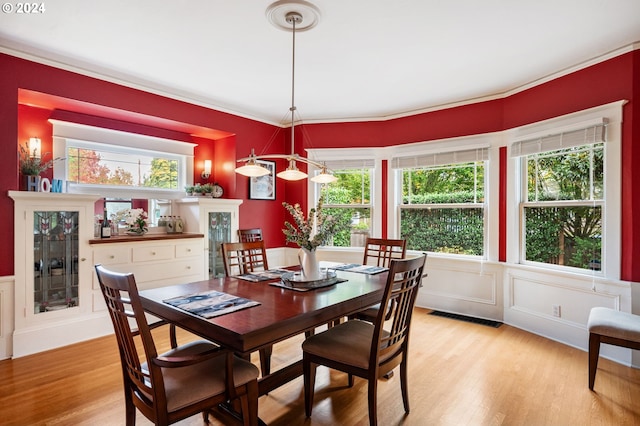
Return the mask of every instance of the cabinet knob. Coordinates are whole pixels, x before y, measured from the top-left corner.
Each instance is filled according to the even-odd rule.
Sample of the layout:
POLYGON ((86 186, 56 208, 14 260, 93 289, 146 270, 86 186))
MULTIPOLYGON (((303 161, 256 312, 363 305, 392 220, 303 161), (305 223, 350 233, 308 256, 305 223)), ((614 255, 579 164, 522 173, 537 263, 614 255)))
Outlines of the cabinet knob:
POLYGON ((150 253, 154 256, 156 255, 156 252, 154 251, 150 253))
POLYGON ((110 259, 114 259, 116 257, 114 255, 110 255, 109 257, 110 259))
POLYGON ((86 257, 85 259, 84 257, 79 260, 83 262, 86 261, 86 257))
POLYGON ((189 266, 187 266, 187 269, 189 270, 192 268, 189 266))
POLYGON ((191 249, 189 248, 185 251, 190 252, 191 252, 191 249))

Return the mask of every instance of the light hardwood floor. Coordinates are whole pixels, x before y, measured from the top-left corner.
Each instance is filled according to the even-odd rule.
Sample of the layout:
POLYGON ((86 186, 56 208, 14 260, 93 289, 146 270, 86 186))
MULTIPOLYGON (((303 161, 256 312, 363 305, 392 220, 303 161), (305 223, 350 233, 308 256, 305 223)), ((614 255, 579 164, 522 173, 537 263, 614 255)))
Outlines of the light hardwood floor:
MULTIPOLYGON (((391 380, 381 380, 378 387, 379 425, 625 425, 640 424, 640 371, 601 358, 594 393, 588 390, 587 353, 506 325, 494 328, 428 315, 429 311, 416 308, 413 320, 409 382, 411 413, 405 417, 401 400, 398 373, 391 380)), ((125 422, 120 367, 115 338, 111 336, 14 360, 0 361, 0 425, 120 425, 125 422)), ((269 425, 368 425, 366 381, 357 379, 352 389, 346 387, 347 378, 344 374, 321 367, 318 372, 314 410, 311 419, 304 419, 302 377, 259 399, 259 416, 269 425)), ((273 368, 300 357, 301 336, 274 346, 273 368)), ((167 349, 168 343, 166 328, 154 331, 160 351, 167 349)), ((202 417, 196 416, 179 423, 183 425, 203 425, 202 417)), ((139 414, 138 425, 148 425, 148 421, 139 414)), ((193 337, 181 332, 180 343, 193 337)), ((219 419, 213 419, 211 424, 222 424, 219 419)))

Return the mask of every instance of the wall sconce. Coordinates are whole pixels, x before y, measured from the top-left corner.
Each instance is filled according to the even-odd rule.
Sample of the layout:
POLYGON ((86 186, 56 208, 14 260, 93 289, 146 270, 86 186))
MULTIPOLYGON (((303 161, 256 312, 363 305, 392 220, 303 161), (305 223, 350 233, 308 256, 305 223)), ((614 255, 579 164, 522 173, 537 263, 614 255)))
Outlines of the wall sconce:
POLYGON ((204 160, 204 168, 201 174, 201 176, 203 179, 207 179, 210 177, 211 173, 212 165, 212 161, 210 160, 204 160))
POLYGON ((41 139, 36 137, 31 137, 29 140, 29 152, 32 158, 39 159, 41 158, 41 139))

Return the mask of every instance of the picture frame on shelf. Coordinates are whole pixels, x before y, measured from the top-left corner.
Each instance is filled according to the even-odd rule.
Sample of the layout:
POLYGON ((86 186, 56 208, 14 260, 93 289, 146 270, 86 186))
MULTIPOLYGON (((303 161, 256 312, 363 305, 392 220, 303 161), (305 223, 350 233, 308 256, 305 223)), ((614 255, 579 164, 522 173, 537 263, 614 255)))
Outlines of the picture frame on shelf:
POLYGON ((276 164, 274 161, 260 160, 256 160, 256 162, 266 168, 271 172, 267 175, 249 178, 249 199, 260 200, 276 200, 276 164))

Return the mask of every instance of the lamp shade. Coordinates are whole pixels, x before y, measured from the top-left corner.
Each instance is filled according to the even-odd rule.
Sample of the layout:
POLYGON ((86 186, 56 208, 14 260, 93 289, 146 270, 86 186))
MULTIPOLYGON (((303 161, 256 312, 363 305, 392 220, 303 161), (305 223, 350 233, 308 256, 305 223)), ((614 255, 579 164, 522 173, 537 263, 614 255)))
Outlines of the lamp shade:
POLYGON ((245 176, 251 177, 255 177, 264 176, 270 174, 269 170, 255 163, 255 161, 250 161, 242 166, 235 168, 235 172, 245 176))
POLYGON ((320 173, 317 175, 311 178, 310 180, 316 183, 324 184, 328 183, 332 183, 338 180, 333 174, 329 173, 326 166, 323 166, 320 173))
POLYGON ((310 180, 316 183, 320 183, 323 184, 336 182, 338 180, 334 175, 327 173, 321 173, 311 178, 310 180))
POLYGON ((286 170, 282 171, 277 174, 278 177, 286 180, 293 181, 304 179, 307 177, 307 174, 299 170, 296 165, 294 160, 290 160, 289 165, 286 170))
POLYGON ((34 158, 41 158, 41 139, 36 137, 31 137, 29 140, 29 148, 30 156, 34 158))

